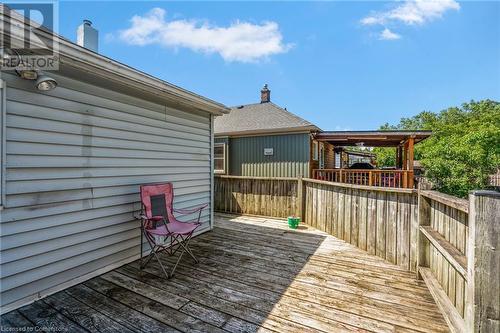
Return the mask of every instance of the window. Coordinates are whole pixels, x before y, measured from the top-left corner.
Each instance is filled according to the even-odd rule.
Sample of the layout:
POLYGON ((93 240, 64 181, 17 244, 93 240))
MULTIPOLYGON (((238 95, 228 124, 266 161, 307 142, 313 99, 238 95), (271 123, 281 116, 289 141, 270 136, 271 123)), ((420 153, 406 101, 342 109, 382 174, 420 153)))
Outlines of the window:
POLYGON ((319 167, 320 169, 324 169, 325 165, 325 152, 323 143, 320 143, 319 163, 319 167))
POLYGON ((226 145, 223 143, 215 143, 214 146, 214 169, 215 173, 219 173, 222 174, 226 173, 226 145))
POLYGON ((313 144, 312 148, 313 150, 312 154, 313 152, 312 159, 315 161, 319 160, 318 159, 318 142, 314 141, 313 140, 313 144))

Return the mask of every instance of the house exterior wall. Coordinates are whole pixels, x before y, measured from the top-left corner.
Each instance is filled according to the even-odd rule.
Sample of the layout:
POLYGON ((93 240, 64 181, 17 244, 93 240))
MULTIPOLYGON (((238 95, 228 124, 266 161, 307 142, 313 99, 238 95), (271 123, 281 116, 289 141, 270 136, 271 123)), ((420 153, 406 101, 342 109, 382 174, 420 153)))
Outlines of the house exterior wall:
POLYGON ((325 142, 324 141, 325 149, 325 169, 331 169, 335 168, 335 156, 334 147, 332 144, 325 142))
MULTIPOLYGON (((228 174, 232 175, 247 176, 276 177, 288 177, 307 176, 309 171, 309 133, 300 133, 298 134, 272 135, 263 136, 233 137, 228 138, 228 174), (264 155, 264 148, 273 148, 273 156, 267 156, 264 155)), ((224 141, 224 138, 216 138, 216 142, 224 141)))
POLYGON ((310 152, 309 156, 310 160, 310 174, 312 178, 312 170, 320 168, 319 161, 319 157, 320 145, 323 144, 324 154, 324 169, 330 169, 335 168, 335 158, 334 147, 332 144, 325 142, 319 142, 315 140, 311 139, 309 144, 310 146, 310 152), (314 152, 315 142, 317 143, 318 151, 318 159, 314 160, 314 152))
POLYGON ((316 141, 310 138, 309 143, 310 150, 309 154, 310 164, 310 168, 309 173, 312 178, 313 174, 312 176, 312 170, 320 168, 319 167, 319 142, 316 141), (318 154, 316 160, 314 157, 315 142, 317 143, 318 154))
MULTIPOLYGON (((1 307, 3 312, 30 301, 52 289, 78 278, 136 258, 139 254, 140 234, 138 222, 133 215, 140 210, 139 184, 169 181, 174 183, 176 207, 185 208, 210 202, 213 177, 211 165, 211 116, 207 113, 189 113, 55 75, 59 85, 55 90, 45 93, 36 92, 31 81, 22 80, 13 75, 2 73, 2 78, 7 82, 6 95, 6 129, 3 134, 6 140, 6 158, 2 160, 5 182, 2 191, 5 198, 0 211, 1 245, 1 307)), ((200 232, 211 229, 210 211, 205 209, 201 218, 203 223, 200 232)))

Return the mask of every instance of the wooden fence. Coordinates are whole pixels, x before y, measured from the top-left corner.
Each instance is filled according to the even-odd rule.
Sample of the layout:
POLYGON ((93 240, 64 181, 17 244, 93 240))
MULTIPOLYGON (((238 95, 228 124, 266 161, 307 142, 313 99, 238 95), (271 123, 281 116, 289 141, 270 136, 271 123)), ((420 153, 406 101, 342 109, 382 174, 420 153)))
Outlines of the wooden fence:
POLYGON ((214 196, 215 210, 228 213, 270 216, 283 218, 292 215, 297 214, 297 192, 298 180, 295 178, 276 178, 254 177, 230 176, 215 176, 214 196))
POLYGON ((449 315, 445 316, 447 320, 453 327, 464 326, 464 319, 467 272, 467 261, 468 235, 469 231, 468 222, 468 200, 457 198, 434 191, 419 191, 419 260, 418 264, 419 274, 427 283, 433 295, 439 296, 437 302, 441 309, 445 309, 449 315))
POLYGON ((478 191, 470 194, 469 200, 461 199, 434 191, 419 191, 419 252, 418 269, 419 277, 423 278, 452 331, 457 332, 500 332, 500 287, 500 257, 498 253, 500 221, 498 215, 500 211, 500 193, 490 191, 478 191))
POLYGON ((418 228, 417 203, 417 197, 416 190, 406 189, 393 189, 332 183, 316 180, 304 179, 304 213, 303 220, 308 224, 356 246, 366 251, 412 271, 416 272, 417 258, 417 248, 416 244, 418 228))
POLYGON ((500 228, 500 193, 490 191, 480 191, 472 193, 467 201, 434 191, 377 187, 336 183, 312 179, 217 176, 215 183, 215 210, 230 213, 261 215, 275 217, 300 216, 303 222, 352 244, 368 252, 414 272, 424 280, 450 327, 453 332, 500 332, 499 288, 500 264, 498 232, 500 228))
POLYGON ((215 184, 215 210, 220 212, 278 217, 299 216, 307 224, 348 242, 362 249, 416 273, 417 257, 416 249, 418 228, 417 191, 410 189, 385 188, 334 183, 311 179, 226 176, 217 176, 215 184))

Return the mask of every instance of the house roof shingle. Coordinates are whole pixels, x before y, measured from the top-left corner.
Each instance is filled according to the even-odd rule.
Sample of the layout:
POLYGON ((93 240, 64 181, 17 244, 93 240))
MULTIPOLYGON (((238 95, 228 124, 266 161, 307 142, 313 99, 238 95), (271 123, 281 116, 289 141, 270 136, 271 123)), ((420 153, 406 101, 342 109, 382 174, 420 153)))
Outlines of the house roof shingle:
POLYGON ((214 129, 214 133, 217 135, 256 134, 289 132, 292 131, 317 131, 321 130, 317 126, 282 108, 271 102, 265 103, 258 103, 232 107, 230 113, 215 118, 214 129))

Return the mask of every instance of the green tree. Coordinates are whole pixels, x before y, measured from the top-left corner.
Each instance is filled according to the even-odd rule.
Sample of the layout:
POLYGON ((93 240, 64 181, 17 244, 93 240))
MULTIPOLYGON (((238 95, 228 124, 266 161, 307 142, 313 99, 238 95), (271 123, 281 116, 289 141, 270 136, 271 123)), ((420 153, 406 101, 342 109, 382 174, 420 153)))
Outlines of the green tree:
MULTIPOLYGON (((467 195, 468 191, 487 187, 488 175, 496 171, 500 164, 500 103, 489 100, 485 100, 477 102, 472 101, 461 106, 449 108, 438 113, 434 113, 425 111, 411 118, 402 118, 398 125, 384 124, 380 130, 433 130, 432 136, 415 146, 415 159, 420 160, 425 170, 425 175, 443 192, 463 197, 467 195)), ((377 158, 380 166, 395 165, 394 149, 382 148, 376 148, 377 158)))

